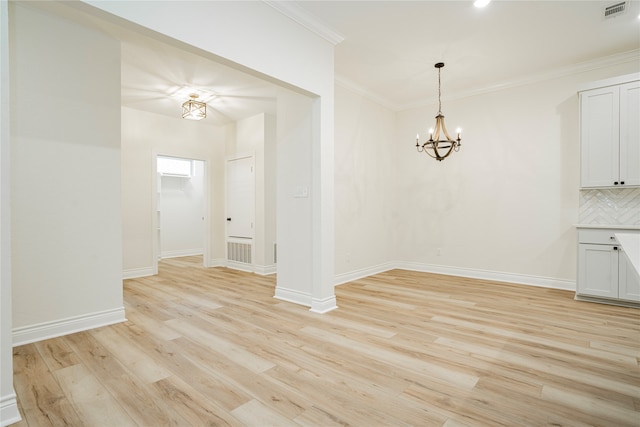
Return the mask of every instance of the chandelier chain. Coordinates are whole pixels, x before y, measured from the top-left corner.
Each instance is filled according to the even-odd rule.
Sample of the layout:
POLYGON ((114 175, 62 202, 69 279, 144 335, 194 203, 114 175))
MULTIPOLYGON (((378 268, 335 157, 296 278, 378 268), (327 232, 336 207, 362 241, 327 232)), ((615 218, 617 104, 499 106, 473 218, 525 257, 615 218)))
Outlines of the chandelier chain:
POLYGON ((438 68, 438 105, 439 103, 438 110, 438 114, 441 114, 441 78, 440 76, 441 72, 441 68, 438 68))

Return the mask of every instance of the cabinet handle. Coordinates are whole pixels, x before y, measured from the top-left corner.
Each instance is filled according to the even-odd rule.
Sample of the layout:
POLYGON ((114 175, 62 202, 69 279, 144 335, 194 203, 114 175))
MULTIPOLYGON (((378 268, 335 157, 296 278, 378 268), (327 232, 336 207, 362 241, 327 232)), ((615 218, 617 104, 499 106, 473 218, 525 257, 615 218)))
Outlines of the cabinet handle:
POLYGON ((618 185, 619 184, 616 180, 614 183, 614 185, 618 185))
POLYGON ((617 251, 619 249, 617 248, 619 247, 615 246, 614 245, 613 250, 617 251))
POLYGON ((626 183, 623 181, 621 181, 620 184, 623 185, 626 183))
POLYGON ((615 236, 610 236, 611 241, 612 240, 615 240, 615 236))

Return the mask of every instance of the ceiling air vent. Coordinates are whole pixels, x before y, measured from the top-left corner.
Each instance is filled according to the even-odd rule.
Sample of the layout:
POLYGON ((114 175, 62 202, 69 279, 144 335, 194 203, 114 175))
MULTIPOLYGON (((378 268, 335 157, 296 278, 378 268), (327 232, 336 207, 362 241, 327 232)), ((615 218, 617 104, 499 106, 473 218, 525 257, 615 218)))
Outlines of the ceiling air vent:
POLYGON ((619 2, 614 4, 613 4, 604 8, 604 17, 607 18, 612 18, 624 13, 626 9, 626 2, 619 2))

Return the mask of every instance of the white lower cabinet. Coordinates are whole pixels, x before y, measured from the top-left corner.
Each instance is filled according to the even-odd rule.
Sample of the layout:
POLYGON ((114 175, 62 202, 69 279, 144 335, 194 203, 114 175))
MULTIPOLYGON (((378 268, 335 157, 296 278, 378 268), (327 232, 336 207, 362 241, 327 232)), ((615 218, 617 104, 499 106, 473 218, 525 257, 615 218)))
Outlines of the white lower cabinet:
POLYGON ((639 233, 639 230, 589 229, 578 229, 578 273, 576 297, 601 298, 608 300, 616 300, 640 302, 640 276, 630 261, 629 257, 615 236, 615 232, 634 233, 639 233))
POLYGON ((629 260, 626 256, 619 256, 619 273, 618 271, 619 278, 619 298, 624 300, 635 301, 640 301, 640 277, 629 260))

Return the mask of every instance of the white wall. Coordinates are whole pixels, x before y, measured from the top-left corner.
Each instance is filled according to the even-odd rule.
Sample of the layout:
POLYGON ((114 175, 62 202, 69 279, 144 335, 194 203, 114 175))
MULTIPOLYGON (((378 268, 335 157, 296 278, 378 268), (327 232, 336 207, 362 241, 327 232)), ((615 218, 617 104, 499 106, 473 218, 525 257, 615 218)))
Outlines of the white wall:
POLYGON ((577 88, 582 83, 638 70, 638 63, 623 64, 581 72, 544 81, 453 101, 443 100, 443 109, 449 129, 460 125, 464 130, 461 150, 440 163, 415 150, 415 133, 425 134, 429 126, 433 126, 436 106, 399 112, 396 145, 398 160, 396 190, 398 259, 404 267, 437 271, 446 266, 443 271, 479 277, 490 277, 546 286, 574 288, 576 272, 576 235, 574 226, 578 218, 579 160, 578 109, 577 88))
POLYGON ((10 6, 11 90, 11 204, 14 344, 124 320, 121 277, 122 249, 120 210, 120 51, 119 42, 91 29, 13 2, 10 6))
POLYGON ((205 168, 204 161, 198 160, 190 160, 192 164, 192 177, 180 177, 165 175, 160 178, 160 187, 158 205, 160 213, 160 234, 161 258, 195 255, 203 255, 205 238, 204 218, 205 214, 205 168))
POLYGON ((122 213, 123 257, 124 277, 142 276, 153 274, 155 197, 156 187, 155 163, 157 155, 162 155, 195 159, 206 161, 208 170, 205 174, 208 180, 210 212, 208 225, 210 236, 209 261, 214 264, 223 262, 225 250, 224 245, 224 169, 225 129, 220 127, 207 124, 205 120, 201 121, 185 120, 178 116, 174 118, 150 113, 128 108, 122 108, 122 213))
POLYGON ((396 267, 571 289, 575 287, 576 257, 575 224, 578 220, 579 194, 578 86, 583 83, 637 71, 639 63, 628 62, 615 65, 599 66, 529 84, 452 101, 443 98, 443 110, 450 130, 459 125, 464 129, 461 151, 440 163, 415 150, 415 134, 425 135, 434 124, 438 105, 395 113, 341 86, 336 86, 335 190, 336 194, 336 283, 396 267))
POLYGON ((338 283, 375 273, 388 268, 388 263, 396 259, 395 228, 397 224, 397 212, 395 208, 395 178, 402 168, 397 162, 398 152, 394 142, 396 137, 396 113, 347 89, 338 85, 336 89, 335 183, 336 253, 336 270, 338 283))

